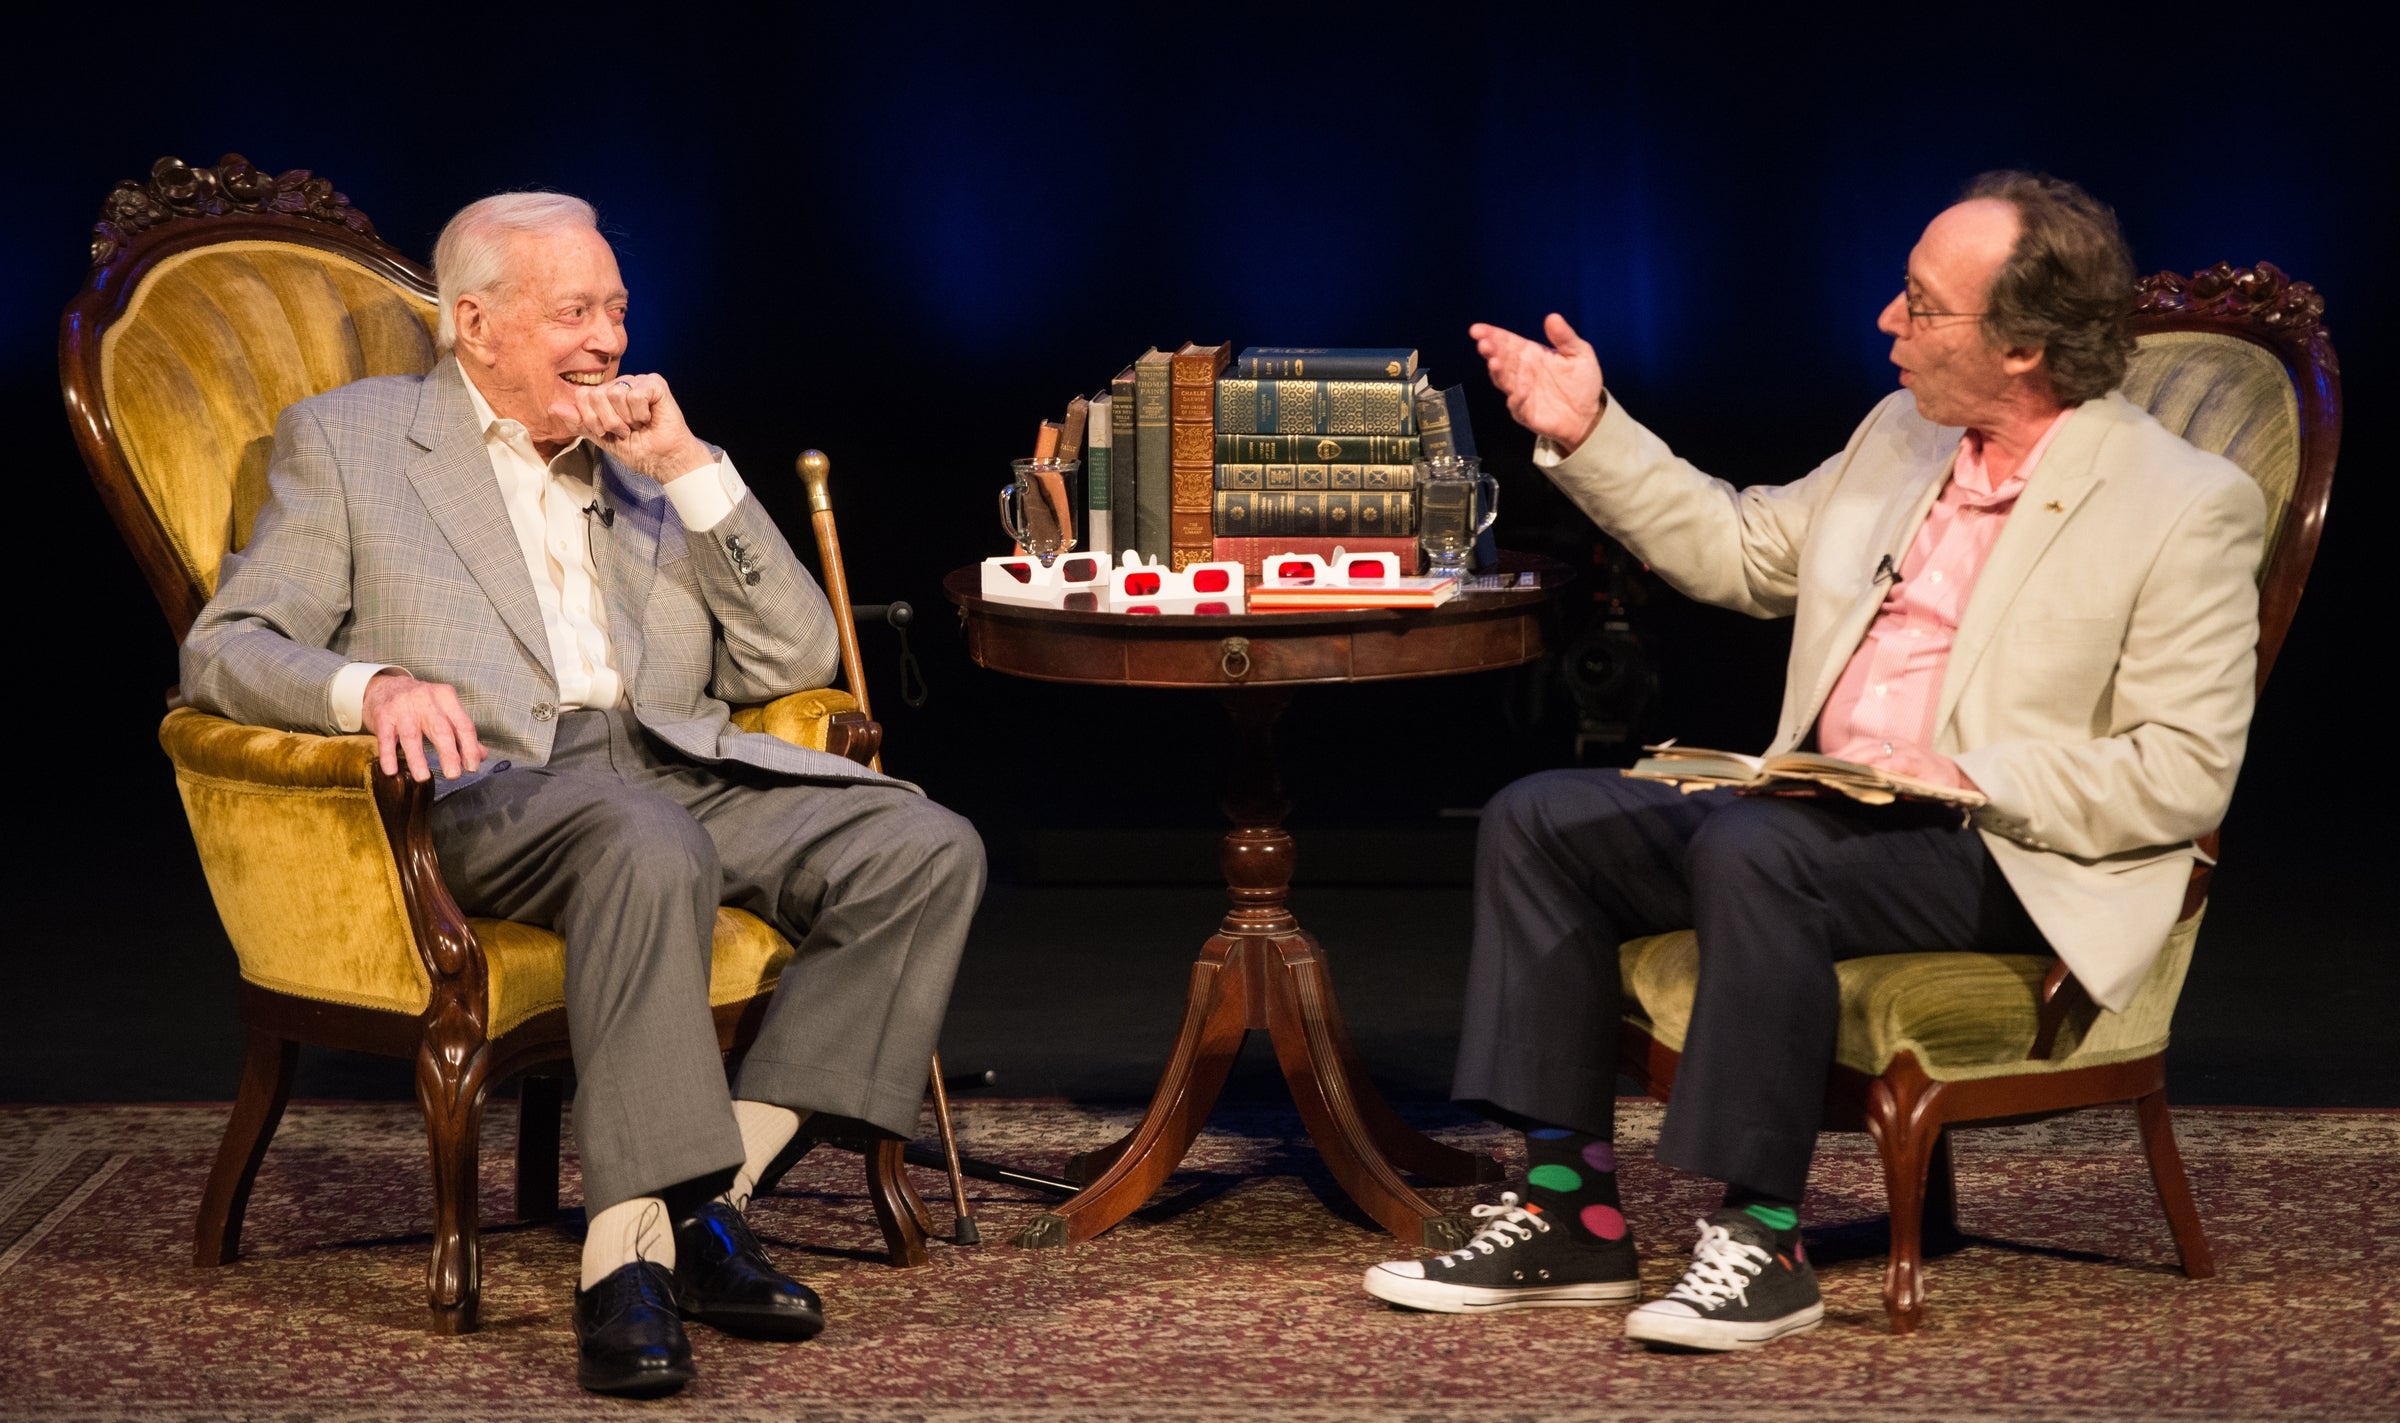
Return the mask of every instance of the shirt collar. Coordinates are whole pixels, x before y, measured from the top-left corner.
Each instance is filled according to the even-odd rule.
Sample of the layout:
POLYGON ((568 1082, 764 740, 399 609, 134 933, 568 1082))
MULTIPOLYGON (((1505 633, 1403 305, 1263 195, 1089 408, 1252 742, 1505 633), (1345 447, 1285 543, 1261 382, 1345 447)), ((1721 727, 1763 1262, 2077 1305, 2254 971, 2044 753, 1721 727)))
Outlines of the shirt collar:
POLYGON ((1972 430, 1962 444, 1954 466, 1954 481, 1977 503, 2014 497, 2037 466, 2055 437, 2077 407, 2070 406, 2061 410, 2046 427, 2008 480, 1994 484, 1984 457, 1984 441, 1972 430))
MULTIPOLYGON (((505 445, 516 447, 539 463, 539 458, 521 422, 498 417, 460 361, 459 373, 468 395, 478 428, 487 442, 496 440, 505 445)), ((586 438, 580 437, 549 462, 550 471, 571 478, 589 480, 592 476, 592 460, 597 451, 586 438)))

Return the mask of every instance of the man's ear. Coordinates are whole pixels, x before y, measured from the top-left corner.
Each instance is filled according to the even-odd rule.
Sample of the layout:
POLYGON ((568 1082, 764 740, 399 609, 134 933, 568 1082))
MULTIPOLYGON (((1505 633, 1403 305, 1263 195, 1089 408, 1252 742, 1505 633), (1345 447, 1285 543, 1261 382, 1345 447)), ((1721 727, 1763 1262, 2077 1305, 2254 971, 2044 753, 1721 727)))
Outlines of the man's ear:
POLYGON ((2002 349, 2001 356, 2004 372, 2013 377, 2026 375, 2044 364, 2047 349, 2042 346, 2012 346, 2002 349))
POLYGON ((482 365, 489 366, 496 363, 493 335, 493 311, 485 294, 469 292, 457 297, 453 315, 456 348, 482 365))

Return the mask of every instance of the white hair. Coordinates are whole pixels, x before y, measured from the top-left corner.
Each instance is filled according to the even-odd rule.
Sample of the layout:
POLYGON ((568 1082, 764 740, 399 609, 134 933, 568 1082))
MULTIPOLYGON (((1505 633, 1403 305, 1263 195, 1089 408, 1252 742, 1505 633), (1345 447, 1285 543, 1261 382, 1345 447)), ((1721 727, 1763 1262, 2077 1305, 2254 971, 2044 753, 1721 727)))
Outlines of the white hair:
POLYGON ((545 192, 509 192, 486 197, 459 211, 446 225, 437 239, 433 253, 439 311, 436 344, 442 354, 450 353, 456 342, 455 312, 458 299, 467 293, 492 294, 506 287, 508 246, 514 236, 578 227, 597 230, 596 212, 587 201, 565 194, 545 192))

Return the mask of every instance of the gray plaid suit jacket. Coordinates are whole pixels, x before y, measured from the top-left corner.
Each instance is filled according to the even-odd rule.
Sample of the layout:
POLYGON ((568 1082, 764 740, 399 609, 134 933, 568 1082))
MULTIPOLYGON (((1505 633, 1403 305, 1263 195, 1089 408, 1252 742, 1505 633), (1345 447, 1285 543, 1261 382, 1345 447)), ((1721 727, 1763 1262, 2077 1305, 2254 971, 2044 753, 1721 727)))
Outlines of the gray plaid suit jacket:
MULTIPOLYGON (((456 363, 445 358, 429 376, 368 379, 292 405, 279 419, 269 472, 270 494, 247 547, 224 557, 218 587, 181 648, 182 693, 190 705, 245 723, 336 734, 329 688, 347 662, 392 662, 422 680, 452 684, 487 749, 486 771, 437 785, 444 795, 508 763, 545 764, 556 726, 558 690, 538 601, 456 363)), ((592 549, 608 610, 612 657, 639 722, 687 756, 704 763, 735 762, 811 781, 890 781, 848 760, 731 726, 728 702, 753 703, 831 684, 839 663, 836 630, 827 600, 754 496, 704 535, 690 535, 659 487, 603 455, 598 485, 614 521, 591 521, 592 549), (757 581, 747 581, 733 551, 746 551, 757 581)))

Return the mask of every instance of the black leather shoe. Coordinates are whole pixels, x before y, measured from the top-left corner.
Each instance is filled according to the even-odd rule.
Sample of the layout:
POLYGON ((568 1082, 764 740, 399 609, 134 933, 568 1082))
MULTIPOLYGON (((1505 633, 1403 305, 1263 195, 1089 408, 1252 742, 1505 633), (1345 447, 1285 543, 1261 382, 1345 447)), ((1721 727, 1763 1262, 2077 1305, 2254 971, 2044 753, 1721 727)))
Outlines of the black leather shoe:
POLYGON ((710 1200, 673 1225, 677 1257, 675 1280, 677 1300, 683 1315, 740 1337, 781 1340, 807 1340, 822 1330, 825 1321, 819 1295, 773 1268, 741 1214, 722 1200, 710 1200))
POLYGON ((615 1271, 589 1289, 575 1292, 574 1321, 579 1351, 578 1382, 585 1390, 615 1396, 654 1397, 675 1392, 696 1376, 685 1331, 676 1313, 674 1283, 664 1266, 638 1260, 615 1271))

